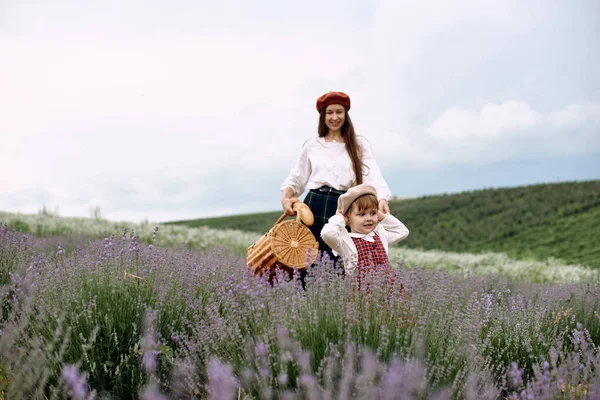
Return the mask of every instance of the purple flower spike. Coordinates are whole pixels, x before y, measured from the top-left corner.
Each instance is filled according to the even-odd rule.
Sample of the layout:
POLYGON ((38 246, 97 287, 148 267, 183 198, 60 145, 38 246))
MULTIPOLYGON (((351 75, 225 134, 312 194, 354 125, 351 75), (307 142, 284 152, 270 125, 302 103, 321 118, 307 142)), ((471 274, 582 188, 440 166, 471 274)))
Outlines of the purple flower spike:
POLYGON ((69 392, 73 400, 84 400, 88 398, 88 386, 85 380, 80 375, 76 367, 72 365, 65 365, 62 372, 62 377, 69 388, 69 392))
POLYGON ((160 392, 156 387, 152 386, 150 386, 143 391, 142 398, 144 400, 167 400, 167 397, 160 392))
POLYGON ((221 364, 218 360, 214 359, 210 361, 207 372, 208 372, 209 385, 208 385, 209 399, 232 399, 237 398, 237 394, 239 385, 237 380, 233 374, 233 368, 228 364, 221 364))
POLYGON ((158 345, 154 336, 154 322, 156 317, 156 313, 150 309, 145 316, 144 325, 145 333, 143 339, 143 349, 144 351, 142 359, 142 364, 147 374, 152 375, 156 371, 157 363, 157 357, 158 353, 157 349, 158 345))
POLYGON ((511 383, 512 383, 514 387, 519 387, 524 384, 523 383, 523 374, 524 370, 519 368, 517 363, 513 362, 509 371, 509 375, 511 379, 511 383))

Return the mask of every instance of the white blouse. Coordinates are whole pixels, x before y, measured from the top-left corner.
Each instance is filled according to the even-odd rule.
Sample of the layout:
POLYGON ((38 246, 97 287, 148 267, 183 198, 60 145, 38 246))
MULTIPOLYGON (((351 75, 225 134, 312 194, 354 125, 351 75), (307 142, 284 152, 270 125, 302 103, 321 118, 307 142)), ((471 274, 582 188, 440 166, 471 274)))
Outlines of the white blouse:
MULTIPOLYGON (((294 197, 298 197, 307 189, 315 189, 325 185, 338 190, 347 190, 356 185, 356 179, 351 160, 346 150, 345 143, 327 142, 321 137, 314 137, 305 142, 295 165, 281 185, 282 192, 287 186, 294 190, 294 197)), ((377 191, 378 199, 384 199, 388 200, 392 197, 391 192, 374 158, 370 143, 363 137, 357 135, 357 142, 362 151, 363 173, 363 183, 373 185, 377 191)))

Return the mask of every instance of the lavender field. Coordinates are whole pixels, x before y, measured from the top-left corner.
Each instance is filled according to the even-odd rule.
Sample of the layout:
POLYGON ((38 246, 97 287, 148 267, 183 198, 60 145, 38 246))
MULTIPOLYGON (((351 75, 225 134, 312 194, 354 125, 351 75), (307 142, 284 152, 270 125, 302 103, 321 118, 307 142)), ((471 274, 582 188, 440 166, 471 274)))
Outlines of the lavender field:
POLYGON ((391 253, 407 295, 400 295, 399 287, 374 286, 369 296, 357 290, 352 280, 340 277, 326 259, 311 271, 304 291, 296 279, 273 286, 248 274, 240 249, 255 237, 207 230, 202 234, 219 236, 212 240, 195 231, 171 232, 148 225, 136 226, 134 232, 104 221, 42 223, 17 217, 38 235, 19 233, 7 214, 2 215, 7 223, 0 228, 1 331, 0 338, 0 398, 11 399, 104 399, 205 399, 567 399, 600 398, 600 286, 597 273, 583 266, 519 262, 496 255, 458 255, 436 252, 411 253, 399 246, 391 253))
MULTIPOLYGON (((0 223, 4 222, 19 231, 34 233, 38 237, 48 238, 45 242, 48 247, 55 247, 60 242, 63 247, 73 248, 78 244, 94 239, 102 238, 105 232, 121 232, 125 227, 136 232, 139 241, 147 244, 151 242, 166 247, 179 245, 201 251, 216 248, 225 248, 230 249, 240 256, 244 256, 248 247, 264 234, 264 232, 254 233, 230 229, 217 229, 205 227, 191 228, 179 225, 161 225, 161 234, 153 240, 152 235, 154 226, 147 222, 137 224, 126 221, 110 221, 102 219, 67 217, 61 217, 50 214, 35 215, 0 212, 0 223)), ((407 248, 400 245, 390 248, 390 258, 393 264, 403 263, 406 268, 417 266, 423 269, 441 270, 462 275, 471 274, 486 275, 490 273, 508 278, 538 283, 553 282, 559 283, 595 280, 600 281, 599 270, 582 265, 568 265, 560 260, 550 259, 543 262, 532 260, 517 260, 509 258, 506 254, 489 252, 476 254, 446 252, 437 250, 419 250, 407 248)))

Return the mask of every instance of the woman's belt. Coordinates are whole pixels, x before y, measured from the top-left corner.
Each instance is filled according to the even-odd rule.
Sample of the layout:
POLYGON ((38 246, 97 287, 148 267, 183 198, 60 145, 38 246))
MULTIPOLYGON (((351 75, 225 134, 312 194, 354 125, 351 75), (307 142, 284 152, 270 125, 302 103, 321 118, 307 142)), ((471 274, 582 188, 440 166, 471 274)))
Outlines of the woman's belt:
POLYGON ((345 193, 346 193, 346 191, 334 189, 334 188, 326 185, 316 189, 311 189, 310 191, 317 193, 331 193, 337 195, 341 195, 345 193))

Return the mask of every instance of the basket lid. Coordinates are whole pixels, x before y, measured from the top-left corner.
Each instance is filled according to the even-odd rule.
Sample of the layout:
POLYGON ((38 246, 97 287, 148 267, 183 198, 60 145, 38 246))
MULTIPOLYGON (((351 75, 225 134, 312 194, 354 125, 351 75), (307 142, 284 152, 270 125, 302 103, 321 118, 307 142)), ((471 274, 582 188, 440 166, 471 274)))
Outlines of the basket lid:
POLYGON ((307 264, 314 263, 318 255, 319 248, 318 243, 310 230, 304 225, 296 221, 289 220, 278 223, 272 228, 271 235, 271 247, 279 262, 289 267, 295 267, 299 269, 305 268, 307 264))

